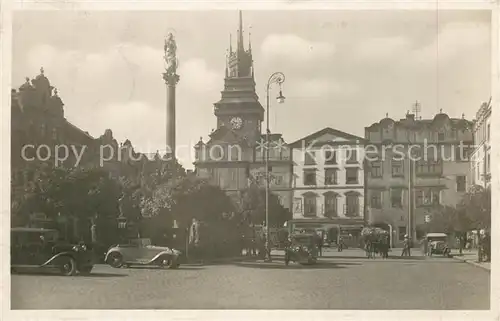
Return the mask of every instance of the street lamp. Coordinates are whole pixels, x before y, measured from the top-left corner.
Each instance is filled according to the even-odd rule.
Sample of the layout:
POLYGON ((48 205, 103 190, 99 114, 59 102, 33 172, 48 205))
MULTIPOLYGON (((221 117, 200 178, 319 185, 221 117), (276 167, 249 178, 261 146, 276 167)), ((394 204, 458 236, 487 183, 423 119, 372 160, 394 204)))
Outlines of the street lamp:
POLYGON ((269 240, 269 191, 270 187, 269 158, 269 140, 270 136, 269 121, 269 113, 270 107, 269 96, 271 85, 275 83, 279 85, 280 89, 279 94, 277 98, 277 103, 284 103, 285 98, 282 93, 282 85, 285 80, 285 75, 281 72, 275 72, 269 77, 266 88, 266 129, 265 168, 266 177, 265 200, 265 215, 266 219, 265 244, 265 261, 271 262, 271 252, 269 240))

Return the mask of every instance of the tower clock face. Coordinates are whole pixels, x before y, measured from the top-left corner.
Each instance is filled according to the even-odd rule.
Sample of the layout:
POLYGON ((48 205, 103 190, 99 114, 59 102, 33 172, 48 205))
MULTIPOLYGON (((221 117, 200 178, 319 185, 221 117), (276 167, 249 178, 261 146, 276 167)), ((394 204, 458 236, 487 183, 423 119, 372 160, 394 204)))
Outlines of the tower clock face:
POLYGON ((233 117, 230 121, 231 125, 233 129, 240 129, 242 127, 243 123, 242 119, 239 117, 233 117))

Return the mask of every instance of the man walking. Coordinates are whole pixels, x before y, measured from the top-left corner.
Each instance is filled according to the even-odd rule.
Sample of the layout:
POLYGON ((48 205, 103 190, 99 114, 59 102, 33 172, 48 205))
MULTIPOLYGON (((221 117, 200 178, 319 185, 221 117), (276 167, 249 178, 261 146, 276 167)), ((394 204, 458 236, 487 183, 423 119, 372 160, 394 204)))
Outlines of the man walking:
POLYGON ((408 235, 405 235, 404 238, 403 250, 401 256, 411 256, 410 249, 410 241, 408 235))

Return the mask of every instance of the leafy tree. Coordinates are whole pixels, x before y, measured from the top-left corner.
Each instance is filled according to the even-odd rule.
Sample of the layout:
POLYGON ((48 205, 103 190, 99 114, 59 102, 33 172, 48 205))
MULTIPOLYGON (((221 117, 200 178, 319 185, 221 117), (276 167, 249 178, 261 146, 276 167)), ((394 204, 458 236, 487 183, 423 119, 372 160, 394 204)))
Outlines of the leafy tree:
POLYGON ((441 206, 433 209, 431 217, 431 220, 428 224, 428 232, 436 232, 453 233, 466 231, 469 224, 468 218, 466 217, 464 212, 460 208, 456 208, 449 206, 441 206))
POLYGON ((194 218, 206 222, 211 222, 230 219, 234 208, 229 197, 217 186, 211 185, 208 181, 194 177, 183 177, 174 179, 158 187, 154 192, 150 200, 145 201, 145 214, 152 216, 162 215, 171 219, 175 219, 184 226, 189 226, 190 221, 194 218))
POLYGON ((491 189, 476 185, 471 188, 468 193, 465 194, 459 206, 459 208, 469 220, 471 229, 478 229, 491 227, 491 189))
MULTIPOLYGON (((266 193, 265 189, 255 184, 251 184, 246 190, 242 191, 238 205, 242 219, 242 220, 251 224, 261 224, 266 221, 265 208, 265 201, 266 193)), ((281 227, 288 220, 292 218, 291 212, 282 206, 277 195, 269 192, 269 225, 272 227, 281 227)))

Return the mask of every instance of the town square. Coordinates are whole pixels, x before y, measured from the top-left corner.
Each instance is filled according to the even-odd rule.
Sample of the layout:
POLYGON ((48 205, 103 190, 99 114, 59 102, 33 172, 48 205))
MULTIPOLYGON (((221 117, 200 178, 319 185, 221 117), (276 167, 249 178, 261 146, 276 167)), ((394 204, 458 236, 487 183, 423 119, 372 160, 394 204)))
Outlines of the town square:
POLYGON ((490 10, 348 11, 202 10, 198 11, 96 12, 17 11, 13 15, 13 44, 11 103, 10 305, 12 310, 55 309, 318 309, 357 310, 490 310, 491 236, 492 110, 495 105, 492 83, 492 14, 490 10))

